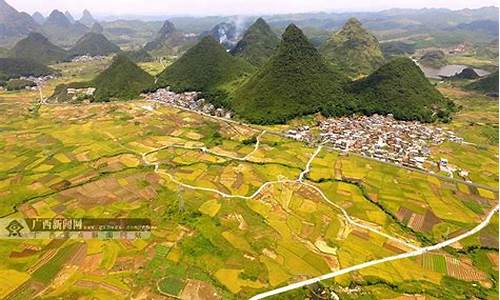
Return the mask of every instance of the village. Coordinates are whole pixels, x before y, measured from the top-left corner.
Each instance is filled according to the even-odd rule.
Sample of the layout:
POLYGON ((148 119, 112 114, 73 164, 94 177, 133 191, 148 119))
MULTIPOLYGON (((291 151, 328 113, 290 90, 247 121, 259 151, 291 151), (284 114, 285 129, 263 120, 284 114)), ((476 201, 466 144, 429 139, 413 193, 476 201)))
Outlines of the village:
POLYGON ((83 56, 78 56, 71 59, 71 62, 76 63, 83 63, 87 62, 98 61, 107 59, 107 57, 98 55, 97 56, 87 55, 81 55, 83 56))
POLYGON ((192 92, 176 93, 172 91, 167 87, 163 89, 159 89, 155 92, 143 95, 147 101, 174 106, 209 115, 222 118, 231 119, 232 115, 231 112, 223 108, 217 108, 201 97, 201 93, 197 92, 192 92))
MULTIPOLYGON (((364 116, 356 115, 347 117, 333 118, 318 122, 319 136, 313 132, 309 126, 303 126, 286 132, 286 137, 309 143, 320 142, 344 153, 353 152, 368 157, 408 167, 426 170, 424 165, 429 159, 431 153, 430 146, 442 144, 447 141, 458 143, 464 143, 463 139, 457 136, 451 131, 414 121, 397 121, 392 115, 384 116, 375 114, 371 116, 364 116)), ((469 173, 465 170, 459 170, 448 164, 447 158, 441 158, 439 162, 430 162, 436 164, 440 171, 445 173, 452 177, 454 172, 458 172, 459 176, 467 179, 469 173)))
MULTIPOLYGON (((359 154, 370 158, 403 166, 433 172, 428 166, 435 166, 437 171, 450 177, 456 175, 469 182, 469 173, 450 164, 446 158, 441 158, 437 161, 430 161, 431 152, 430 145, 439 145, 445 142, 464 143, 463 138, 456 136, 454 132, 437 127, 424 124, 417 121, 398 121, 390 114, 386 116, 375 114, 371 116, 356 115, 345 117, 331 118, 320 121, 312 128, 306 125, 287 130, 283 136, 310 144, 321 143, 341 152, 344 156, 350 152, 359 154)), ((217 108, 201 97, 201 93, 193 92, 176 93, 167 88, 143 95, 147 101, 173 106, 216 117, 231 119, 233 113, 222 108, 217 108)))

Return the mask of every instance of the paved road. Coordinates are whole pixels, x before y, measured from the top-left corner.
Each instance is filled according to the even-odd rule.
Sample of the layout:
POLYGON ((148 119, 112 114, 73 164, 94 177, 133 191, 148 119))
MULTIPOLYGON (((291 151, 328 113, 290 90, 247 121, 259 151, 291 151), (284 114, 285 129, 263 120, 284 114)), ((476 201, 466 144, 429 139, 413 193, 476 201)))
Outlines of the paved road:
MULTIPOLYGON (((155 152, 159 150, 153 150, 146 153, 142 154, 143 160, 146 164, 155 166, 155 172, 168 176, 171 181, 183 187, 191 189, 215 193, 225 198, 253 199, 258 195, 267 187, 274 184, 289 183, 298 183, 309 187, 317 191, 326 202, 340 210, 347 222, 354 226, 362 228, 391 240, 399 243, 415 251, 413 251, 385 258, 374 260, 323 275, 260 294, 253 297, 249 300, 255 300, 262 299, 328 279, 372 266, 396 260, 417 256, 446 247, 478 232, 488 225, 495 213, 499 210, 498 204, 480 224, 471 230, 465 233, 453 238, 435 245, 421 248, 412 244, 407 241, 389 235, 367 225, 356 221, 341 207, 329 199, 323 192, 323 191, 314 185, 304 182, 303 178, 311 169, 311 165, 315 157, 320 153, 322 147, 320 144, 307 163, 305 170, 300 175, 298 180, 285 180, 269 181, 262 184, 251 196, 233 195, 222 192, 215 189, 195 186, 183 183, 174 178, 172 175, 159 169, 159 163, 155 162, 151 162, 147 160, 147 155, 155 152)), ((194 147, 174 146, 181 148, 209 149, 202 147, 194 147)), ((248 155, 243 158, 235 158, 239 160, 246 160, 248 155)), ((258 145, 257 145, 252 153, 258 150, 258 145)), ((222 154, 212 152, 220 156, 225 156, 222 154)), ((259 141, 264 132, 259 137, 259 141)), ((231 155, 227 158, 233 158, 231 155)))
POLYGON ((257 300, 262 299, 289 291, 309 285, 316 283, 320 281, 329 279, 376 265, 388 262, 417 256, 449 246, 454 243, 477 233, 487 226, 490 222, 495 213, 499 210, 498 204, 488 215, 486 219, 477 226, 471 230, 454 238, 448 240, 432 246, 418 249, 414 251, 393 256, 380 259, 374 260, 340 270, 322 275, 311 279, 299 282, 283 287, 263 293, 257 295, 249 299, 251 300, 257 300))

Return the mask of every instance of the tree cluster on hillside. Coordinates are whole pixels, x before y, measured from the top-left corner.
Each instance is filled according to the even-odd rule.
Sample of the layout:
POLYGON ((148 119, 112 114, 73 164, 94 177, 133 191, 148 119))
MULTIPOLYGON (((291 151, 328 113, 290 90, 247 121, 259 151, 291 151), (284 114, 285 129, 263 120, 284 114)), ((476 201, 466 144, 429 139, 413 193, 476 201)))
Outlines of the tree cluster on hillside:
POLYGON ((495 72, 478 80, 474 82, 473 82, 466 86, 466 89, 477 91, 485 94, 497 97, 499 94, 499 71, 495 72))
MULTIPOLYGON (((278 46, 273 46, 278 39, 263 19, 258 19, 248 30, 236 48, 229 52, 211 36, 206 36, 159 75, 153 86, 153 78, 138 67, 125 55, 119 55, 109 68, 88 84, 97 88, 93 101, 107 101, 111 99, 133 99, 143 91, 169 86, 174 92, 195 91, 202 92, 203 96, 217 106, 224 106, 231 109, 240 117, 253 123, 268 124, 283 123, 296 117, 320 112, 326 116, 338 116, 356 113, 373 114, 392 114, 399 119, 408 120, 433 121, 437 119, 448 120, 450 113, 455 109, 453 103, 444 98, 426 78, 417 65, 410 58, 396 58, 372 72, 368 71, 382 63, 383 58, 377 40, 365 31, 357 20, 351 19, 335 37, 342 37, 341 53, 347 51, 354 60, 345 63, 357 67, 346 72, 345 65, 332 60, 328 61, 308 40, 301 30, 293 24, 286 29, 278 46), (352 82, 345 73, 351 74, 369 73, 368 77, 352 82), (369 51, 357 56, 353 53, 369 51)), ((172 27, 164 25, 164 33, 158 36, 164 38, 172 33, 172 27)), ((137 55, 148 54, 143 48, 137 55)))
POLYGON ((0 58, 0 80, 7 80, 13 78, 18 78, 22 76, 42 76, 46 75, 55 74, 56 71, 44 65, 34 61, 25 59, 13 58, 0 58))
POLYGON ((12 79, 8 81, 7 81, 5 85, 5 88, 10 91, 25 89, 27 87, 31 87, 36 86, 36 83, 30 80, 22 79, 12 79))

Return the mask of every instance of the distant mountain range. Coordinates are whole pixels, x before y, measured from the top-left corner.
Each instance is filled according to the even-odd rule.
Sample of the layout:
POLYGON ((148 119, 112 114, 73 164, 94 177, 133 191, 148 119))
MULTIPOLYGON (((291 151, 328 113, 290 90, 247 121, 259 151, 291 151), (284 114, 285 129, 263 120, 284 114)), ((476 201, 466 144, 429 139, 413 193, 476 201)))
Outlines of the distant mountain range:
POLYGON ((89 27, 93 25, 93 24, 97 22, 92 15, 87 9, 85 9, 82 14, 82 16, 79 21, 81 23, 89 27))
POLYGON ((5 44, 12 45, 17 41, 25 37, 31 32, 39 32, 48 37, 50 41, 61 46, 69 46, 77 40, 84 34, 88 32, 89 28, 85 24, 93 25, 96 22, 88 11, 84 11, 81 21, 75 21, 71 14, 67 11, 64 13, 58 10, 53 10, 49 16, 45 17, 40 13, 36 12, 31 16, 23 12, 19 12, 4 0, 0 0, 0 44, 5 44))
POLYGON ((69 11, 65 11, 64 15, 65 15, 68 20, 72 23, 75 23, 75 20, 69 11))
POLYGON ((491 35, 495 35, 498 36, 499 32, 499 25, 498 21, 488 20, 477 20, 479 21, 475 21, 468 23, 464 23, 457 25, 457 28, 460 29, 472 31, 481 31, 491 35))
MULTIPOLYGON (((489 42, 497 37, 498 7, 485 7, 478 9, 453 10, 443 9, 394 9, 375 12, 323 13, 280 14, 263 16, 274 32, 281 33, 288 24, 293 23, 302 28, 308 37, 314 41, 314 45, 318 46, 327 41, 333 31, 338 30, 349 18, 354 17, 361 21, 365 28, 373 34, 382 42, 404 38, 413 37, 426 38, 426 45, 438 47, 453 45, 458 40, 468 39, 472 42, 489 42), (443 39, 450 31, 455 39, 443 39)), ((102 31, 111 41, 125 47, 136 48, 154 40, 150 37, 162 27, 163 20, 167 19, 175 25, 178 32, 188 36, 194 34, 203 36, 209 34, 224 45, 228 49, 233 48, 249 25, 255 21, 258 17, 246 16, 180 17, 176 16, 153 17, 141 16, 126 16, 101 18, 102 31)), ((0 46, 6 46, 10 47, 18 40, 24 37, 31 31, 40 31, 45 21, 43 15, 36 13, 33 17, 20 13, 1 0, 0 5, 0 15, 9 15, 9 22, 0 16, 0 46)), ((52 42, 60 46, 68 47, 82 36, 81 31, 78 37, 74 28, 70 27, 66 31, 58 30, 50 30, 42 31, 52 42), (65 32, 65 38, 60 32, 65 32)), ((87 9, 77 23, 90 28, 97 21, 87 9)), ((68 21, 74 24, 72 14, 65 14, 68 21)))
POLYGON ((71 23, 65 15, 61 12, 55 9, 49 16, 41 27, 41 31, 53 42, 61 45, 67 46, 72 44, 83 35, 89 31, 89 28, 83 24, 77 21, 78 22, 71 23))
POLYGON ((32 14, 33 21, 34 19, 35 21, 36 22, 40 25, 41 25, 45 22, 45 18, 40 12, 36 12, 32 14))

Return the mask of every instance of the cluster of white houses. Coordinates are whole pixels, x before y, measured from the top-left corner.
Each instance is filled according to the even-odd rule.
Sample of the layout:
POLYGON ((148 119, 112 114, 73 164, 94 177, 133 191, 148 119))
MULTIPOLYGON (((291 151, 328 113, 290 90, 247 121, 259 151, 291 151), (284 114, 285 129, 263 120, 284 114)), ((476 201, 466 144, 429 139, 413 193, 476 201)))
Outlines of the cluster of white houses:
MULTIPOLYGON (((371 116, 361 116, 357 115, 345 117, 327 119, 318 123, 319 131, 319 141, 345 153, 350 151, 380 160, 415 168, 423 169, 426 162, 430 155, 430 144, 438 145, 446 141, 461 143, 463 139, 456 136, 453 132, 414 121, 397 121, 392 115, 384 116, 375 114, 371 116)), ((308 125, 287 132, 287 136, 299 140, 308 142, 314 140, 308 125)))
POLYGON ((230 119, 232 116, 231 112, 222 108, 217 108, 201 97, 201 93, 196 92, 192 92, 176 93, 172 91, 168 88, 164 89, 159 89, 155 92, 144 95, 146 100, 158 103, 165 104, 182 108, 214 116, 219 117, 230 119))
POLYGON ((83 56, 79 56, 72 58, 71 62, 78 62, 76 63, 83 62, 89 62, 94 61, 103 60, 107 58, 106 56, 97 56, 85 55, 81 55, 83 56))

